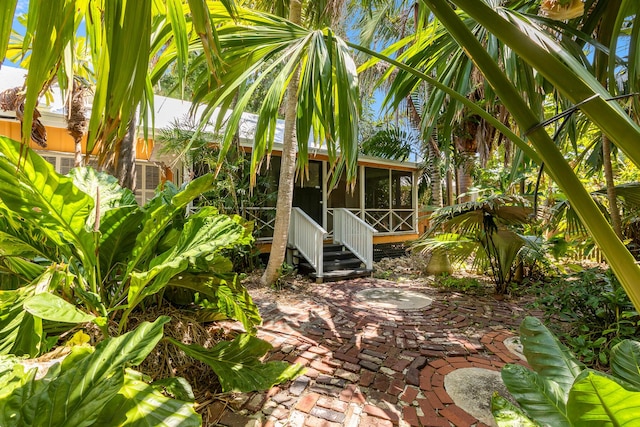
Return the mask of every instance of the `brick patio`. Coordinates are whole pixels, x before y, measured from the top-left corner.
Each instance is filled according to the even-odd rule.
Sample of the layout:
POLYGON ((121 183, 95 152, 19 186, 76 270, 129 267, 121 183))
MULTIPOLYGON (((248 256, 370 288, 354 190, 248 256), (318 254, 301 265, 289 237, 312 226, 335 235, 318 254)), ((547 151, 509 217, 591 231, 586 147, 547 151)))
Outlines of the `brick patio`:
POLYGON ((314 285, 305 293, 300 294, 296 303, 279 302, 277 298, 255 298, 264 320, 258 335, 275 346, 269 360, 284 360, 304 365, 307 369, 304 376, 266 392, 243 396, 241 405, 234 410, 228 408, 221 412, 218 424, 232 427, 243 426, 308 426, 312 427, 423 426, 481 426, 485 425, 454 404, 444 388, 444 376, 455 369, 474 367, 498 370, 506 363, 523 363, 504 347, 503 341, 516 331, 522 318, 529 313, 513 302, 449 292, 441 292, 417 283, 398 283, 375 279, 357 279, 348 281, 314 285), (423 292, 434 299, 432 305, 423 309, 407 311, 372 307, 354 296, 356 292, 375 287, 394 287, 423 292))

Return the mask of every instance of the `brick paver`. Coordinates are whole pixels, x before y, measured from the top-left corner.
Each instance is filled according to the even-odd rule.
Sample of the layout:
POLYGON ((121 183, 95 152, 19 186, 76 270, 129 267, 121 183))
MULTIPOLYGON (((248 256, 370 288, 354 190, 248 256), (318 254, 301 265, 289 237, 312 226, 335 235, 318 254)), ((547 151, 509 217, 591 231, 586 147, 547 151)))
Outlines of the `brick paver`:
POLYGON ((526 312, 515 303, 492 298, 440 292, 422 285, 396 283, 384 280, 364 278, 348 281, 314 285, 311 290, 297 296, 300 302, 295 304, 278 303, 277 296, 254 298, 265 320, 257 335, 275 344, 269 359, 295 361, 308 367, 305 376, 280 386, 276 393, 257 393, 247 398, 245 406, 237 412, 247 418, 236 418, 226 415, 219 421, 252 419, 262 426, 338 426, 354 427, 377 426, 470 426, 479 427, 483 424, 454 404, 444 388, 444 376, 456 369, 471 367, 499 370, 506 363, 521 362, 504 347, 503 341, 514 334, 526 312), (434 299, 433 304, 423 309, 407 311, 375 308, 354 296, 358 291, 376 287, 392 287, 424 292, 434 299))

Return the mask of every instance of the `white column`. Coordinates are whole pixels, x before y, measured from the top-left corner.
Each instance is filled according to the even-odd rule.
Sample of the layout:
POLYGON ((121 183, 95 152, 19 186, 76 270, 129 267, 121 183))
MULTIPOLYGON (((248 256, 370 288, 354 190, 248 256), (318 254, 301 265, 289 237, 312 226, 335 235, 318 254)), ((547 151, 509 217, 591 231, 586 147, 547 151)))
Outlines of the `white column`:
POLYGON ((366 222, 365 207, 365 166, 361 165, 359 167, 360 182, 359 187, 360 193, 359 191, 360 197, 360 218, 366 222))

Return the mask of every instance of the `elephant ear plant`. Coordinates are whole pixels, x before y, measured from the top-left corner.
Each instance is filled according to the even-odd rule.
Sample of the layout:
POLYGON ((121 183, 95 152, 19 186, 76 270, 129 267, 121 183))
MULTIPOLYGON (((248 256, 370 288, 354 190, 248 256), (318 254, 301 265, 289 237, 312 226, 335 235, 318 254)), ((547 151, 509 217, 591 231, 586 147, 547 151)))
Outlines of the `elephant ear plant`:
POLYGON ((527 425, 564 426, 621 425, 635 425, 640 407, 640 343, 630 340, 622 341, 613 348, 610 356, 612 373, 608 374, 585 368, 565 346, 536 318, 527 317, 520 326, 522 346, 531 370, 521 365, 507 364, 502 370, 503 382, 521 407, 516 406, 496 394, 492 401, 493 414, 499 426, 527 425))
MULTIPOLYGON (((259 362, 271 346, 253 336, 261 318, 253 301, 232 270, 232 262, 224 256, 231 248, 252 243, 251 227, 239 217, 219 214, 215 208, 207 208, 185 218, 186 207, 196 197, 211 187, 214 178, 211 174, 197 178, 180 190, 169 183, 144 207, 138 206, 132 193, 119 187, 114 178, 87 168, 75 169, 67 177, 57 174, 51 165, 31 150, 22 150, 18 142, 0 136, 0 315, 0 355, 37 357, 50 350, 59 340, 60 335, 88 322, 98 326, 107 342, 126 332, 129 315, 143 306, 168 304, 162 296, 167 289, 188 289, 192 298, 190 306, 200 311, 201 318, 239 320, 247 331, 231 342, 223 342, 210 349, 173 342, 188 354, 209 364, 221 379, 224 391, 265 388, 297 376, 301 371, 300 366, 279 362, 259 362)), ((146 386, 126 374, 125 380, 126 391, 118 395, 124 408, 139 392, 145 394, 146 386)), ((22 380, 29 384, 30 372, 23 372, 22 380)))

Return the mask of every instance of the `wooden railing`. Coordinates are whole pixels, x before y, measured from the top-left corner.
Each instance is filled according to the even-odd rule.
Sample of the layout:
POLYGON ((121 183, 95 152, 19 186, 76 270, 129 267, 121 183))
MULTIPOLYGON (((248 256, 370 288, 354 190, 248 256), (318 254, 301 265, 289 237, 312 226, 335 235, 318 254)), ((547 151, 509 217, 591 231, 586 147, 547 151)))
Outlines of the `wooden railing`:
POLYGON ((336 208, 334 211, 334 218, 333 239, 335 243, 342 244, 361 260, 365 265, 367 269, 373 269, 373 234, 377 232, 375 228, 368 224, 348 210, 343 208, 336 208))
POLYGON ((316 271, 316 277, 319 279, 323 277, 323 241, 327 231, 310 218, 302 209, 295 207, 292 209, 288 241, 290 246, 295 247, 298 251, 311 265, 316 271))

